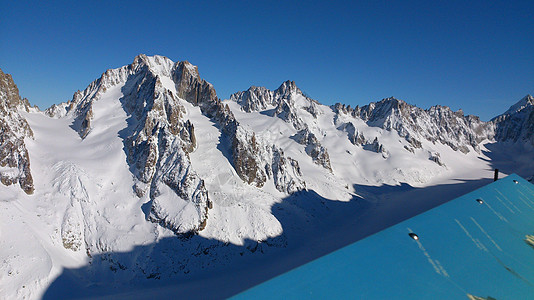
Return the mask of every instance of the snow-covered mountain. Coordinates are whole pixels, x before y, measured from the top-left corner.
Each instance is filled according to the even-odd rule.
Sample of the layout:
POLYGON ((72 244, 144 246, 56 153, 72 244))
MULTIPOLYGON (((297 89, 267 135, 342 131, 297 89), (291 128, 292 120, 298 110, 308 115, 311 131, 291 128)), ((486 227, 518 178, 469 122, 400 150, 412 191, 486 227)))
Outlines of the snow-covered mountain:
POLYGON ((33 133, 25 118, 20 115, 19 111, 29 111, 30 107, 27 99, 21 99, 19 92, 10 75, 4 73, 0 69, 0 179, 1 183, 7 186, 18 183, 23 190, 28 194, 32 194, 34 190, 32 174, 30 168, 30 162, 27 149, 23 139, 27 138, 33 138, 33 133))
MULTIPOLYGON (((491 170, 504 160, 493 156, 502 145, 518 147, 532 154, 534 125, 533 98, 528 96, 488 123, 440 105, 423 110, 392 97, 354 109, 342 104, 326 106, 304 95, 294 82, 287 81, 274 91, 254 86, 223 101, 217 97, 215 87, 200 77, 198 69, 187 61, 174 62, 165 57, 138 55, 132 64, 107 71, 84 90, 76 92, 71 101, 54 105, 43 112, 30 107, 27 100, 22 100, 10 76, 0 72, 0 172, 1 178, 0 257, 3 261, 0 285, 8 297, 40 297, 65 268, 85 270, 76 275, 81 285, 99 286, 111 279, 125 286, 156 278, 178 278, 182 281, 233 265, 257 264, 265 254, 296 253, 314 236, 338 238, 341 225, 357 221, 386 200, 369 191, 382 185, 424 188, 461 180, 473 180, 491 176, 491 170), (34 272, 27 262, 33 259, 39 267, 34 272)), ((534 172, 534 160, 521 160, 523 170, 534 172)))
POLYGON ((534 97, 527 95, 518 102, 510 107, 506 112, 492 119, 492 123, 496 125, 495 138, 499 141, 507 142, 505 141, 526 143, 534 146, 534 97))

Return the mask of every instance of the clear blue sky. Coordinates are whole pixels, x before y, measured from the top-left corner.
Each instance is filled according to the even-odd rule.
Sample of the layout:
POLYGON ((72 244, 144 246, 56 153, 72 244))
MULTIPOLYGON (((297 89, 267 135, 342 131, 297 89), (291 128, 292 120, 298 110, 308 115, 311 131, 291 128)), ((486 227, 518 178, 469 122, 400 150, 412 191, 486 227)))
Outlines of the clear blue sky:
POLYGON ((220 98, 228 98, 231 93, 256 85, 274 89, 287 79, 294 80, 307 94, 325 104, 340 102, 353 105, 364 104, 393 96, 424 108, 439 104, 480 116, 486 120, 502 112, 525 95, 534 93, 534 1, 349 1, 345 2, 233 1, 108 1, 50 1, 4 1, 0 13, 0 68, 13 75, 22 95, 42 108, 70 99, 76 90, 83 89, 107 69, 129 64, 138 53, 165 55, 175 61, 186 60, 198 66, 201 76, 213 84, 220 98))

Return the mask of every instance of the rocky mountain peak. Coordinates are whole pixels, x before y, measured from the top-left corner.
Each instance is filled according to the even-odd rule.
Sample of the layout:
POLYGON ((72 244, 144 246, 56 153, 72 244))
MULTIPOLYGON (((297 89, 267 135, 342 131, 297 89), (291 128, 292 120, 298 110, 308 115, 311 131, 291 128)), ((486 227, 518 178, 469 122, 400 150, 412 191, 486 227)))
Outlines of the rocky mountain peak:
POLYGON ((258 111, 266 109, 269 105, 273 105, 274 97, 273 92, 264 87, 251 86, 250 88, 245 91, 238 92, 231 95, 230 100, 235 101, 241 105, 243 111, 247 112, 258 111))
POLYGON ((534 106, 534 97, 529 94, 528 94, 516 103, 509 108, 504 114, 505 115, 509 115, 515 113, 517 113, 529 107, 530 107, 534 106))
POLYGON ((534 145, 534 97, 527 95, 513 105, 504 113, 492 119, 491 121, 495 126, 495 140, 500 141, 516 142, 520 141, 527 142, 532 145, 534 145))
POLYGON ((280 85, 280 87, 275 90, 274 93, 280 97, 285 98, 289 98, 292 93, 296 93, 303 94, 301 90, 297 87, 294 81, 287 80, 280 85))
POLYGON ((7 107, 11 109, 20 108, 24 109, 24 110, 28 111, 30 106, 28 101, 25 97, 24 99, 20 97, 18 88, 14 82, 11 75, 4 73, 0 68, 0 97, 4 102, 7 107))
POLYGON ((33 133, 27 121, 19 112, 19 110, 29 110, 29 104, 27 100, 20 97, 18 89, 11 76, 0 70, 0 168, 0 181, 5 185, 10 185, 18 182, 21 188, 28 194, 32 194, 34 190, 33 180, 30 168, 30 161, 24 138, 33 138, 33 133))
POLYGON ((140 54, 135 57, 133 62, 130 66, 132 70, 136 70, 136 69, 145 67, 154 73, 165 76, 170 76, 172 70, 175 65, 175 63, 167 57, 158 55, 150 56, 144 54, 140 54))
POLYGON ((197 78, 200 78, 198 67, 194 65, 187 61, 181 61, 176 63, 176 67, 182 74, 186 74, 186 73, 190 76, 197 78))
MULTIPOLYGON (((281 192, 290 193, 306 188, 297 161, 285 156, 282 150, 267 143, 255 135, 251 130, 240 125, 230 109, 218 98, 212 85, 200 77, 197 67, 186 61, 173 62, 168 58, 161 56, 147 56, 142 54, 137 56, 131 65, 106 71, 101 77, 93 82, 84 91, 76 93, 70 104, 72 115, 75 119, 73 126, 84 140, 91 132, 94 117, 93 104, 101 99, 110 88, 120 86, 121 97, 119 100, 127 115, 132 119, 131 126, 125 130, 124 147, 130 169, 137 180, 133 189, 139 197, 149 197, 152 201, 149 219, 167 228, 180 235, 190 235, 203 230, 206 225, 209 210, 212 206, 204 180, 195 172, 188 154, 196 150, 195 124, 187 118, 186 102, 199 107, 202 114, 215 122, 225 140, 231 141, 231 155, 229 159, 236 172, 245 183, 261 188, 267 180, 273 180, 276 188, 281 192), (176 206, 195 212, 191 214, 176 213, 176 206), (177 196, 177 202, 167 200, 169 189, 177 196)), ((295 90, 288 85, 288 91, 295 90)))
POLYGON ((333 108, 336 113, 350 114, 365 121, 369 126, 382 128, 388 130, 394 130, 410 144, 414 148, 421 148, 421 140, 425 139, 434 143, 438 141, 449 146, 454 150, 459 150, 464 153, 469 153, 469 146, 478 151, 478 144, 484 140, 493 138, 493 125, 482 122, 478 118, 471 116, 464 116, 463 111, 453 112, 449 107, 437 105, 425 110, 412 105, 393 97, 389 97, 375 103, 352 109, 346 106, 337 104, 333 108))

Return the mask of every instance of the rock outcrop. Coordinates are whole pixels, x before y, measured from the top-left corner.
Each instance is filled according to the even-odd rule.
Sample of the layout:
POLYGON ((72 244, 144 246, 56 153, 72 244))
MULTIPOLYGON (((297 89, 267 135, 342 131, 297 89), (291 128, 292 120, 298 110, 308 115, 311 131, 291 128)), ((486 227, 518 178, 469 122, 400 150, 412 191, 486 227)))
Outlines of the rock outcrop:
MULTIPOLYGON (((262 87, 251 87, 246 91, 236 93, 231 96, 230 100, 234 101, 241 105, 241 109, 247 112, 266 110, 270 108, 267 112, 272 117, 276 117, 292 125, 298 132, 291 138, 300 144, 305 146, 306 153, 312 158, 315 163, 324 167, 329 171, 332 172, 330 161, 327 149, 321 145, 320 141, 316 137, 311 131, 309 127, 299 114, 306 112, 316 119, 321 113, 318 102, 305 96, 303 92, 296 86, 295 82, 289 80, 282 83, 276 90, 272 91, 262 87)), ((293 174, 298 174, 301 172, 297 172, 293 174)), ((295 165, 298 162, 294 161, 295 165)))
POLYGON ((241 109, 246 112, 259 111, 267 109, 270 106, 274 105, 274 93, 266 88, 262 87, 251 86, 248 90, 235 93, 231 95, 230 100, 235 101, 241 105, 241 109))
POLYGON ((384 159, 385 159, 389 158, 390 154, 384 146, 379 142, 378 137, 374 137, 376 138, 370 143, 365 144, 363 148, 366 150, 381 154, 384 159))
POLYGON ((337 129, 346 132, 348 136, 349 141, 353 144, 357 146, 360 146, 366 143, 368 142, 363 134, 363 133, 358 132, 353 124, 349 122, 350 123, 344 123, 341 125, 337 127, 337 129))
POLYGON ((270 115, 281 119, 293 125, 294 129, 301 130, 306 128, 306 124, 298 115, 298 109, 296 106, 296 97, 303 97, 308 105, 302 106, 302 110, 306 111, 316 119, 321 113, 318 102, 305 96, 303 92, 297 87, 294 81, 288 81, 282 83, 276 90, 272 91, 264 87, 251 86, 248 90, 235 93, 231 95, 230 100, 237 102, 245 112, 262 111, 270 109, 270 115))
POLYGON ((29 155, 24 140, 26 138, 33 138, 33 133, 26 119, 21 115, 19 111, 29 111, 29 105, 28 100, 20 97, 18 89, 10 75, 4 73, 0 69, 0 181, 5 185, 9 185, 18 183, 25 193, 29 194, 33 194, 34 190, 33 179, 31 172, 29 155))
POLYGON ((429 155, 429 160, 430 160, 436 163, 440 166, 444 166, 446 165, 442 162, 440 153, 438 152, 430 152, 429 155))
POLYGON ((494 118, 490 121, 495 125, 495 140, 502 142, 524 142, 534 146, 534 96, 528 95, 512 106, 503 114, 494 118))
POLYGON ((291 138, 300 144, 304 145, 306 153, 310 156, 315 163, 323 167, 332 173, 332 170, 329 155, 326 148, 322 146, 314 134, 307 129, 303 129, 298 132, 291 138))

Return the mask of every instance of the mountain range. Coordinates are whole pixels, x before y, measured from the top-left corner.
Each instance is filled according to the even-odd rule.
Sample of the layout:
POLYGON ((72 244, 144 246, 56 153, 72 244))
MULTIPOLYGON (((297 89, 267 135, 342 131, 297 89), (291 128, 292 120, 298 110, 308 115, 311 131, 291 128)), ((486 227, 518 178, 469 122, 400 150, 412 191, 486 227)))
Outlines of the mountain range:
MULTIPOLYGON (((148 56, 140 54, 130 65, 108 70, 67 102, 56 104, 43 111, 21 98, 12 77, 0 71, 0 225, 1 286, 7 298, 36 298, 68 293, 75 297, 79 291, 101 293, 109 292, 109 284, 131 287, 152 280, 174 280, 190 282, 233 266, 249 264, 263 266, 267 275, 280 272, 265 266, 283 254, 304 251, 300 243, 311 236, 339 238, 347 218, 356 223, 367 214, 415 189, 427 191, 459 181, 473 182, 492 177, 495 167, 508 174, 514 172, 531 179, 534 174, 534 97, 527 95, 504 113, 487 122, 441 105, 423 109, 392 97, 362 106, 324 105, 304 94, 293 81, 285 81, 275 90, 253 86, 224 100, 218 99, 214 86, 201 78, 197 67, 186 61, 174 62, 164 56, 148 56), (79 289, 65 289, 75 281, 79 289), (74 270, 65 278, 65 270, 74 270)), ((428 201, 427 208, 451 199, 444 193, 428 201)), ((335 243, 305 255, 287 254, 308 258, 335 247, 335 243)), ((412 215, 417 210, 406 205, 403 217, 412 215)), ((227 294, 243 287, 237 283, 227 294)))

